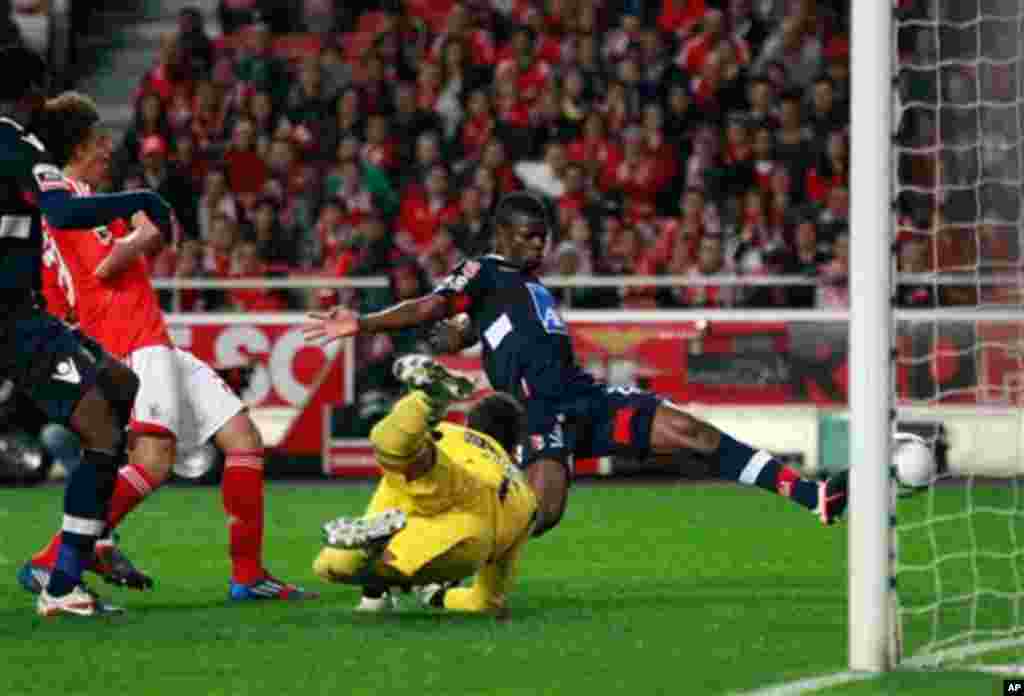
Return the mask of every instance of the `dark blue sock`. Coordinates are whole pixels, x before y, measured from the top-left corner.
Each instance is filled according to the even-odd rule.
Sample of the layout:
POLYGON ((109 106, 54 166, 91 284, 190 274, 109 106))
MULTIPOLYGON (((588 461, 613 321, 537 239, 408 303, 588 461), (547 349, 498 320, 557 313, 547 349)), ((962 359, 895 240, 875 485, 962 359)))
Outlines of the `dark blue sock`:
POLYGON ((747 485, 755 485, 769 491, 781 494, 810 509, 814 509, 817 503, 818 487, 815 482, 801 479, 796 471, 788 467, 784 467, 779 461, 763 450, 756 450, 722 432, 719 448, 716 453, 718 460, 720 478, 737 482, 747 485))
POLYGON ((48 593, 54 596, 66 594, 81 582, 82 571, 91 559, 96 539, 101 535, 105 527, 107 486, 102 485, 110 470, 116 471, 117 457, 110 453, 86 450, 79 464, 70 471, 64 497, 64 519, 61 544, 56 565, 47 587, 48 593))
POLYGON ((71 592, 81 581, 82 574, 93 551, 94 538, 84 536, 64 531, 55 567, 51 575, 47 589, 48 593, 53 596, 60 596, 71 592))

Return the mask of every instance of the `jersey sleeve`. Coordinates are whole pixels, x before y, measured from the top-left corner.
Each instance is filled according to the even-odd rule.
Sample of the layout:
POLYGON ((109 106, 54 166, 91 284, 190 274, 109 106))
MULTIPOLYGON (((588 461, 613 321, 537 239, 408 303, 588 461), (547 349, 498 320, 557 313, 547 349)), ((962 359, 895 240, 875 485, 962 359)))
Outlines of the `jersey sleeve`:
POLYGON ((447 298, 455 313, 468 312, 472 313, 473 308, 490 290, 487 270, 480 260, 472 259, 463 262, 456 267, 453 272, 441 281, 434 290, 434 293, 447 298))

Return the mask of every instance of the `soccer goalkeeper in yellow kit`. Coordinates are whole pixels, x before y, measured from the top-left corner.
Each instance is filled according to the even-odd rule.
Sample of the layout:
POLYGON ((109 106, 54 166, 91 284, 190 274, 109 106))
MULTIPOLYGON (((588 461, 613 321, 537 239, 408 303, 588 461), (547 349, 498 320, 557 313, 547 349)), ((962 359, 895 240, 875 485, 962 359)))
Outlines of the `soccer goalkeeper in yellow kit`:
POLYGON ((537 506, 536 498, 506 451, 521 437, 522 409, 513 398, 502 393, 486 397, 471 410, 466 428, 440 421, 449 403, 470 396, 473 383, 453 375, 426 356, 406 356, 395 363, 395 374, 412 388, 374 428, 370 437, 384 475, 364 518, 339 518, 324 525, 327 544, 314 562, 314 571, 325 580, 373 587, 412 586, 456 582, 475 573, 477 577, 471 587, 449 589, 435 595, 431 603, 453 610, 475 612, 501 612, 523 547, 529 537, 537 506))

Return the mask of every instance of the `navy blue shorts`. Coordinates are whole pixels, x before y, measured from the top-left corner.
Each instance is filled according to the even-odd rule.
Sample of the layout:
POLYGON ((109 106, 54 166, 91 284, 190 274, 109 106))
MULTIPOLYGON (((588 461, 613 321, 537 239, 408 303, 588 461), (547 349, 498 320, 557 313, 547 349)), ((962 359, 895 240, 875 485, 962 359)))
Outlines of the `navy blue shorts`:
POLYGON ((651 432, 655 411, 663 399, 655 393, 629 387, 613 387, 597 384, 580 393, 561 400, 527 399, 525 404, 527 427, 520 463, 523 469, 537 459, 555 459, 569 466, 569 457, 592 458, 616 455, 644 458, 650 454, 651 432))
POLYGON ((93 340, 54 317, 40 310, 29 310, 8 319, 0 327, 0 344, 3 355, 0 359, 0 378, 11 380, 16 390, 29 399, 50 422, 67 424, 80 399, 95 385, 98 375, 112 358, 93 340))

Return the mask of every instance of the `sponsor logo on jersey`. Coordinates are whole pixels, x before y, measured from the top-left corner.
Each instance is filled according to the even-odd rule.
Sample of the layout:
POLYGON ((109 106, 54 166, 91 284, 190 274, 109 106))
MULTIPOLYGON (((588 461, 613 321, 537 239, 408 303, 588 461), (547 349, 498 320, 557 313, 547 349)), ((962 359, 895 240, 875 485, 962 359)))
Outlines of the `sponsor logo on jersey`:
POLYGON ((525 283, 530 293, 538 320, 547 332, 568 335, 567 325, 558 310, 554 298, 546 287, 536 283, 525 283))

